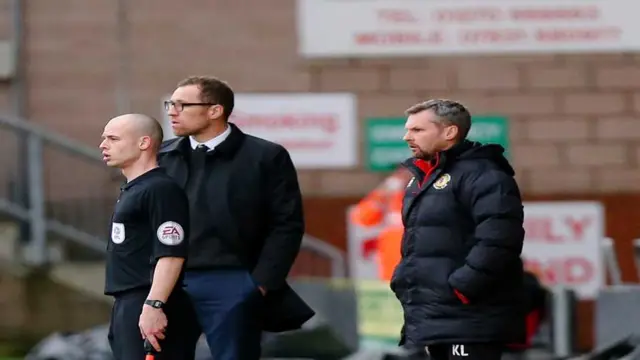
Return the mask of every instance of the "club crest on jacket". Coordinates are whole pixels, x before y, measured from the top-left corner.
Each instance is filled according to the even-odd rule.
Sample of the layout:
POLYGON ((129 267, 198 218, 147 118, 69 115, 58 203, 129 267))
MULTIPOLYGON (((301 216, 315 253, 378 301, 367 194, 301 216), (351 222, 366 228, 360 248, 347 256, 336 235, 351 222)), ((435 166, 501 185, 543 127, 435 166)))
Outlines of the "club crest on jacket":
POLYGON ((433 187, 438 190, 444 189, 449 183, 451 179, 451 177, 449 174, 445 173, 439 179, 434 182, 433 187))

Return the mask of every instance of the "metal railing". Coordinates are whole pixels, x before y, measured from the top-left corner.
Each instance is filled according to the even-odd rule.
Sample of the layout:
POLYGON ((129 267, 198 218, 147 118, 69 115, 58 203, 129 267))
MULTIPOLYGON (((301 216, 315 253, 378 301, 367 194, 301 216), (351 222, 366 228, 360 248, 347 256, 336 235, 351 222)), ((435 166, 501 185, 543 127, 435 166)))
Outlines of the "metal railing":
MULTIPOLYGON (((49 248, 52 242, 62 243, 66 247, 73 245, 81 250, 87 250, 102 258, 106 245, 110 214, 121 181, 118 173, 104 166, 99 151, 76 141, 47 130, 34 124, 9 115, 0 115, 0 146, 4 156, 0 158, 0 184, 10 191, 0 192, 0 215, 8 216, 24 224, 24 244, 30 255, 23 260, 32 265, 46 265, 50 260, 49 248)), ((319 239, 306 235, 302 246, 305 251, 329 261, 333 277, 346 277, 346 262, 344 254, 338 249, 319 239)))
MULTIPOLYGON (((88 218, 95 218, 96 222, 104 223, 105 232, 108 224, 108 213, 93 201, 86 207, 94 211, 84 211, 83 218, 78 221, 69 221, 55 212, 55 204, 59 201, 64 207, 68 207, 69 199, 73 199, 78 189, 66 187, 64 181, 75 180, 82 182, 84 178, 93 178, 97 176, 85 176, 89 173, 100 174, 96 177, 103 178, 104 183, 90 184, 99 187, 113 182, 113 172, 103 167, 99 151, 73 140, 44 129, 34 124, 3 113, 0 117, 0 129, 10 131, 1 134, 4 153, 10 158, 17 159, 11 166, 5 168, 3 181, 5 186, 13 185, 14 188, 23 189, 15 196, 5 196, 0 199, 0 211, 26 224, 26 246, 30 255, 24 260, 33 265, 44 265, 49 261, 48 248, 48 239, 52 237, 67 242, 72 242, 84 248, 103 253, 105 246, 103 232, 86 230, 83 226, 88 218), (81 163, 73 163, 74 159, 78 159, 81 163), (47 170, 54 170, 52 176, 47 170), (23 154, 22 149, 27 149, 23 154)), ((98 197, 104 199, 109 198, 105 194, 98 197)))
POLYGON ((330 262, 330 271, 333 278, 347 278, 347 261, 344 252, 330 244, 315 237, 309 235, 305 235, 302 244, 302 248, 322 256, 324 258, 330 262))

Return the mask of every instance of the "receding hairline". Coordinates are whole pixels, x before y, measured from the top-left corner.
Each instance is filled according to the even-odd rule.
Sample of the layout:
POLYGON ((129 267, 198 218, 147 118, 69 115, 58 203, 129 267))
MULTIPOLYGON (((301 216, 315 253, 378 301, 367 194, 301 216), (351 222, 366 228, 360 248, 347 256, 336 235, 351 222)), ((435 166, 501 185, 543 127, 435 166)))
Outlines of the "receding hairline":
POLYGON ((446 101, 447 100, 436 99, 433 99, 425 101, 413 105, 406 110, 405 111, 405 115, 409 116, 410 115, 414 115, 428 110, 432 110, 436 107, 441 103, 446 101))
POLYGON ((471 125, 471 115, 468 109, 461 103, 457 101, 449 99, 432 99, 418 103, 410 107, 405 111, 405 115, 408 116, 415 115, 427 111, 433 112, 437 118, 436 122, 447 125, 453 125, 457 127, 459 131, 461 139, 465 139, 470 131, 471 125), (446 115, 442 113, 446 111, 446 115))

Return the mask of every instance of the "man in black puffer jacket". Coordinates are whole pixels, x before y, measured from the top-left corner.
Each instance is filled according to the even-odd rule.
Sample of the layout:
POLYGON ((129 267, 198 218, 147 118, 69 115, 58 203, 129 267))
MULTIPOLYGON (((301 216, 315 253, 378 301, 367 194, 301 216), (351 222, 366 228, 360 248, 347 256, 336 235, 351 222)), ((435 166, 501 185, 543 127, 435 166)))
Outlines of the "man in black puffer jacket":
POLYGON ((504 149, 498 145, 484 145, 466 140, 471 124, 471 117, 464 105, 448 100, 432 100, 415 105, 407 110, 406 134, 404 138, 415 156, 403 163, 415 175, 407 187, 403 207, 403 218, 405 229, 401 247, 402 259, 395 271, 390 285, 405 310, 401 344, 408 348, 424 350, 434 359, 499 360, 506 344, 523 342, 525 323, 523 283, 523 266, 520 257, 524 238, 522 201, 512 168, 503 155, 504 149))

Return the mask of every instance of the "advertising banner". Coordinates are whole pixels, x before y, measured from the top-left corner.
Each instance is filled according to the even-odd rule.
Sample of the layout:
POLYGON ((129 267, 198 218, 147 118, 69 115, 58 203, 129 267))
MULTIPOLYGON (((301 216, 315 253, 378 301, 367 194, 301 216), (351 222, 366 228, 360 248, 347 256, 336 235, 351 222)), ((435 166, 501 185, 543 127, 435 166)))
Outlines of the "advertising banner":
MULTIPOLYGON (((605 236, 604 229, 605 218, 603 206, 597 202, 526 202, 524 206, 525 216, 524 227, 526 232, 522 256, 527 269, 535 273, 546 286, 562 285, 575 290, 579 299, 593 299, 597 293, 605 284, 605 266, 603 262, 602 243, 605 236)), ((369 228, 348 221, 348 245, 350 270, 353 277, 357 279, 378 279, 378 269, 376 239, 384 227, 383 225, 369 228)))
POLYGON ((640 50, 640 39, 637 35, 640 30, 636 15, 640 10, 640 3, 627 0, 477 0, 381 0, 371 1, 349 0, 297 0, 299 52, 304 57, 382 57, 467 54, 556 53, 628 52, 640 50))
MULTIPOLYGON (((334 169, 355 167, 358 163, 358 148, 356 95, 349 93, 237 93, 235 97, 235 106, 229 121, 235 124, 244 132, 283 145, 289 152, 297 169, 334 169)), ((167 139, 173 137, 168 118, 165 113, 163 128, 167 139)))

